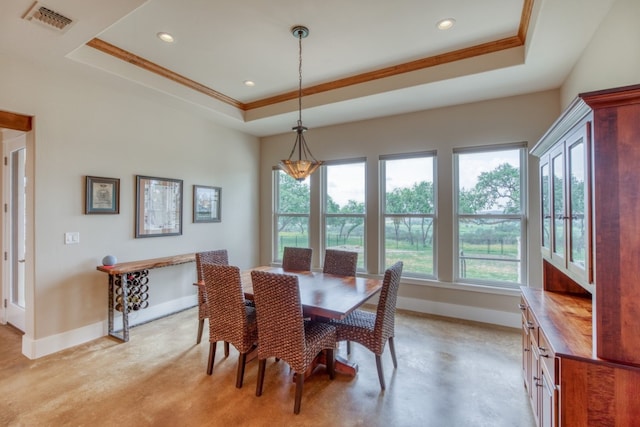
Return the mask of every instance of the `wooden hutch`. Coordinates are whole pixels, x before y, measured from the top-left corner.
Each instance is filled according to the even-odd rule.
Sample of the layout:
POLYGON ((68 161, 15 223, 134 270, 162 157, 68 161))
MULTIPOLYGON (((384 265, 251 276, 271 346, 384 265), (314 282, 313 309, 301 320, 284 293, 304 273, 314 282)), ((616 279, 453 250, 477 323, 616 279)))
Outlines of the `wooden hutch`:
POLYGON ((540 158, 541 248, 543 259, 543 290, 522 287, 523 379, 539 426, 640 426, 640 85, 581 94, 545 134, 530 152, 540 158))

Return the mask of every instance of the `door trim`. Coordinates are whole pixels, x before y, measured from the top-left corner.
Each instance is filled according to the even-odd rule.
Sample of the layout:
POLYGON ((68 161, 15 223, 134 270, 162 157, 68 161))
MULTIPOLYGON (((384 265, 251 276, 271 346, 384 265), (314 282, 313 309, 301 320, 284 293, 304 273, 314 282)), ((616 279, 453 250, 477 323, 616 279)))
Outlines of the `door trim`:
MULTIPOLYGON (((25 333, 22 339, 22 353, 32 359, 36 357, 30 349, 29 343, 35 340, 35 258, 35 133, 33 129, 35 117, 6 111, 0 111, 0 129, 25 132, 27 154, 25 175, 27 180, 26 197, 25 203, 27 212, 26 223, 26 243, 27 247, 25 269, 25 333)), ((3 225, 0 229, 3 252, 9 250, 5 225, 8 217, 1 208, 3 225)), ((1 261, 0 266, 2 284, 0 291, 3 300, 8 297, 6 293, 6 261, 1 261)), ((2 321, 6 316, 6 311, 1 303, 2 321)), ((2 204, 7 199, 3 185, 3 197, 2 204)), ((3 173, 0 179, 4 180, 3 173)), ((4 259, 3 254, 0 259, 4 259)))

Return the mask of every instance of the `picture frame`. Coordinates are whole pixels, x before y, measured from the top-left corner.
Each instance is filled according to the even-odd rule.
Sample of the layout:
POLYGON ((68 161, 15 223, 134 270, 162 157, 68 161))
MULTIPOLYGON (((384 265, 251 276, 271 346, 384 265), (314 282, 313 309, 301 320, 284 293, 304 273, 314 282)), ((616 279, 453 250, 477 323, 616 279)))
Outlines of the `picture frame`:
POLYGON ((221 222, 221 187, 194 185, 193 188, 193 222, 196 223, 217 222, 221 222))
POLYGON ((116 178, 111 178, 91 176, 85 176, 85 214, 119 214, 119 201, 120 179, 116 178))
POLYGON ((136 211, 135 238, 170 236, 182 235, 183 195, 183 180, 175 179, 136 175, 136 211))

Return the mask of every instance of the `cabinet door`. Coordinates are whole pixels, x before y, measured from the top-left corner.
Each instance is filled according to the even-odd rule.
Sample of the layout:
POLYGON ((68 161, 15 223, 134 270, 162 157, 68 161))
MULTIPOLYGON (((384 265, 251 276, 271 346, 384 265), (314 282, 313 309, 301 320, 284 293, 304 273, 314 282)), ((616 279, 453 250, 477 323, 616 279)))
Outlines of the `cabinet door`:
POLYGON ((589 145, 587 141, 587 124, 567 139, 566 143, 567 161, 567 192, 568 196, 567 213, 568 222, 567 239, 567 267, 573 272, 585 278, 591 284, 593 280, 589 276, 591 256, 591 229, 589 196, 590 192, 589 183, 589 145))
POLYGON ((524 386, 529 394, 530 395, 531 390, 530 379, 532 375, 531 372, 531 366, 532 364, 530 346, 529 328, 531 324, 528 320, 528 310, 526 304, 522 298, 519 305, 522 315, 522 346, 523 350, 522 357, 522 366, 524 386))
POLYGON ((549 156, 545 156, 540 159, 540 171, 541 223, 541 240, 542 254, 545 256, 551 256, 552 216, 552 201, 550 196, 551 192, 551 186, 549 156))
POLYGON ((555 386, 550 380, 547 374, 543 369, 540 376, 541 380, 540 389, 540 396, 541 400, 539 408, 540 412, 539 417, 539 425, 542 427, 555 427, 557 424, 557 415, 556 404, 557 400, 556 396, 557 390, 555 386))
POLYGON ((552 259, 556 257, 556 264, 566 266, 565 261, 565 206, 564 147, 561 143, 560 147, 551 153, 551 188, 552 192, 551 196, 552 206, 552 234, 551 241, 552 259))

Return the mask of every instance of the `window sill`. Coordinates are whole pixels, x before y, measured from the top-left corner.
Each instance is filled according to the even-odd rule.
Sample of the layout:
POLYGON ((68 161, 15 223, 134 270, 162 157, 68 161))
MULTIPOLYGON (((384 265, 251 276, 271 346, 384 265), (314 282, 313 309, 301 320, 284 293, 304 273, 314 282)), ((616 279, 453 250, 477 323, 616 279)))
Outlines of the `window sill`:
POLYGON ((487 294, 492 294, 510 296, 519 296, 521 293, 519 288, 511 288, 498 286, 482 285, 471 284, 455 282, 443 282, 435 280, 425 279, 420 279, 412 277, 403 277, 401 281, 403 284, 407 284, 432 287, 437 288, 475 292, 487 294))

